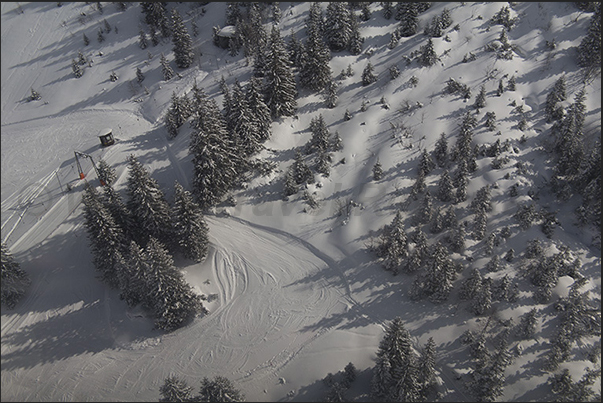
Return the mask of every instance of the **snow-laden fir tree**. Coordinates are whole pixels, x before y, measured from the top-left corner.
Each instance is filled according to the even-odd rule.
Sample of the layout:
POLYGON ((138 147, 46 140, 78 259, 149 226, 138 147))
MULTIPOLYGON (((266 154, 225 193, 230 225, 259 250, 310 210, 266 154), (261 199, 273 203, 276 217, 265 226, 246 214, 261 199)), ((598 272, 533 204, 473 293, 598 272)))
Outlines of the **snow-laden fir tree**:
POLYGON ((338 131, 337 131, 333 134, 330 147, 333 152, 335 152, 343 150, 343 143, 340 135, 338 131))
POLYGON ((425 45, 420 48, 420 53, 419 60, 420 64, 426 67, 433 66, 439 59, 436 53, 434 48, 432 39, 430 37, 425 45))
POLYGON ((439 241, 431 247, 429 259, 424 270, 416 278, 411 287, 410 296, 412 300, 419 300, 427 297, 432 303, 441 303, 448 299, 448 297, 453 287, 453 282, 456 277, 456 268, 449 256, 446 248, 439 241))
POLYGON ((519 292, 517 283, 513 283, 507 273, 504 277, 494 284, 492 291, 492 296, 494 300, 506 302, 516 302, 519 296, 519 292))
POLYGON ((131 239, 131 231, 132 225, 130 213, 123 200, 119 192, 114 189, 112 185, 108 183, 108 184, 102 187, 102 202, 112 216, 115 222, 122 230, 127 240, 131 239))
POLYGON ((136 73, 137 81, 139 84, 143 82, 141 81, 144 81, 145 77, 140 68, 141 67, 137 67, 136 69, 136 73))
POLYGON ((164 245, 155 238, 151 236, 145 249, 149 269, 146 287, 148 291, 147 300, 152 304, 150 308, 153 314, 156 328, 171 331, 187 324, 198 315, 207 312, 202 303, 202 299, 185 280, 183 274, 175 267, 172 259, 164 245))
POLYGON ((148 295, 147 291, 147 277, 149 273, 148 262, 144 251, 136 242, 132 240, 123 255, 119 255, 117 261, 118 265, 117 276, 120 292, 120 299, 124 300, 131 308, 142 303, 146 308, 148 305, 146 299, 148 295))
POLYGON ((193 192, 200 207, 204 210, 219 203, 229 190, 241 179, 241 175, 248 165, 242 159, 239 151, 234 148, 229 136, 223 116, 214 99, 202 101, 204 105, 197 112, 198 116, 194 124, 194 129, 189 147, 190 151, 193 155, 194 172, 193 177, 193 192))
POLYGON ((337 104, 338 97, 337 93, 338 85, 331 79, 330 83, 326 85, 325 96, 325 102, 327 107, 333 109, 337 104))
POLYGON ((194 55, 191 38, 186 27, 185 27, 181 17, 176 8, 172 8, 172 37, 174 57, 176 65, 180 68, 188 68, 194 63, 194 55))
POLYGON ((206 402, 245 402, 245 395, 227 378, 223 376, 216 376, 211 380, 206 377, 202 378, 199 395, 194 397, 195 401, 206 402))
POLYGON ((192 401, 193 394, 193 388, 188 385, 185 380, 181 379, 175 375, 171 375, 165 379, 163 384, 159 389, 161 396, 158 402, 187 402, 192 401))
POLYGON ((267 140, 271 135, 271 126, 272 122, 270 109, 264 101, 261 88, 261 80, 255 77, 251 77, 249 82, 246 87, 246 97, 251 115, 254 117, 258 138, 262 141, 267 140))
POLYGON ((418 379, 421 384, 420 391, 421 401, 430 401, 430 397, 436 392, 437 383, 436 382, 436 346, 433 337, 429 337, 420 353, 418 361, 418 379))
POLYGON ((448 144, 447 139, 445 133, 441 133, 439 139, 436 141, 433 152, 433 158, 439 167, 445 167, 448 162, 448 144))
POLYGON ((376 354, 376 368, 371 383, 371 392, 373 398, 384 398, 388 400, 405 394, 406 390, 406 386, 412 385, 413 382, 418 383, 416 368, 417 357, 412 346, 412 342, 410 334, 399 316, 386 325, 385 333, 379 344, 379 347, 376 354), (407 383, 402 379, 408 377, 407 383))
POLYGON ((583 37, 577 51, 577 61, 579 66, 589 69, 600 69, 601 65, 601 16, 600 3, 594 3, 599 5, 595 7, 595 12, 591 18, 588 30, 587 35, 583 37))
POLYGON ((27 272, 22 269, 19 262, 14 257, 6 244, 2 241, 1 246, 1 288, 0 297, 1 303, 9 309, 13 309, 25 294, 31 283, 31 280, 27 272))
POLYGON ((455 228, 458 224, 458 217, 457 219, 455 208, 451 205, 444 211, 442 219, 442 224, 444 229, 448 229, 455 228))
POLYGON ((256 122, 257 117, 251 111, 246 94, 244 90, 236 79, 233 88, 232 97, 232 101, 230 109, 230 114, 227 119, 229 123, 231 131, 231 138, 236 149, 241 153, 242 157, 248 157, 254 155, 260 150, 262 137, 266 134, 260 134, 260 128, 256 122))
POLYGON ((88 46, 90 42, 89 38, 87 37, 85 33, 83 35, 83 41, 85 46, 88 46))
POLYGON ((304 53, 301 59, 301 64, 299 73, 300 83, 302 87, 308 88, 313 91, 317 92, 327 88, 332 81, 331 77, 332 73, 329 63, 331 56, 329 49, 323 40, 316 31, 311 31, 311 35, 307 39, 303 49, 304 53))
POLYGON ((375 76, 374 71, 374 67, 370 61, 369 61, 365 67, 362 73, 362 85, 365 86, 369 85, 377 81, 377 76, 375 76))
POLYGON ((361 35, 358 21, 355 13, 351 9, 350 14, 350 18, 351 32, 350 37, 348 43, 348 49, 352 55, 358 55, 362 52, 362 48, 364 41, 364 37, 361 35))
POLYGON ((490 189, 490 185, 485 185, 479 189, 476 194, 469 207, 475 212, 482 211, 488 212, 492 211, 491 193, 490 189))
POLYGON ((167 2, 141 2, 141 11, 144 15, 144 21, 149 26, 151 34, 158 30, 161 32, 162 36, 166 38, 170 37, 171 32, 167 9, 167 2))
POLYGON ((430 190, 426 190, 421 205, 418 210, 416 218, 418 223, 425 224, 429 223, 433 217, 433 204, 431 195, 429 191, 430 190))
POLYGON ((452 201, 454 197, 453 192, 453 187, 452 180, 449 174, 448 170, 444 170, 441 175, 440 179, 438 183, 438 199, 444 202, 448 202, 452 201))
POLYGON ((179 129, 185 122, 190 115, 190 110, 187 104, 189 102, 183 101, 183 97, 178 97, 174 90, 172 93, 170 106, 165 116, 165 124, 170 138, 174 138, 178 135, 179 129))
POLYGON ((164 81, 168 81, 175 75, 174 71, 169 64, 168 60, 167 59, 163 53, 161 53, 160 58, 160 62, 162 69, 162 74, 164 81))
POLYGON ((397 275, 402 267, 405 260, 408 256, 408 251, 407 247, 408 241, 408 236, 404 228, 404 224, 401 212, 399 209, 394 218, 390 224, 383 227, 379 242, 376 248, 376 253, 378 257, 382 259, 382 263, 385 269, 393 272, 394 275, 397 275))
POLYGON ((387 20, 391 19, 392 16, 394 11, 393 2, 381 2, 382 8, 383 17, 387 20))
POLYGON ((284 182, 283 197, 286 200, 288 197, 297 193, 299 185, 296 182, 294 175, 293 164, 285 174, 284 182))
POLYGON ((499 255, 494 255, 488 262, 485 267, 487 271, 492 272, 496 272, 502 269, 502 264, 501 264, 499 255))
POLYGON ((112 185, 117 178, 115 168, 111 167, 102 157, 98 163, 98 173, 99 179, 103 181, 106 185, 112 185))
POLYGON ((172 209, 173 222, 175 242, 179 251, 188 258, 198 262, 203 261, 207 255, 209 242, 208 235, 209 228, 206 223, 201 210, 197 203, 194 201, 191 193, 183 188, 177 181, 174 186, 174 203, 172 209))
POLYGON ((558 161, 555 167, 555 173, 559 176, 567 176, 573 178, 580 173, 581 162, 584 158, 583 133, 583 129, 586 109, 585 102, 585 92, 583 88, 576 93, 573 102, 568 109, 560 124, 554 128, 555 140, 554 149, 558 156, 558 161))
POLYGON ((329 2, 326 7, 324 25, 324 35, 327 44, 332 51, 338 52, 347 48, 352 33, 351 22, 351 11, 348 5, 344 2, 329 2))
POLYGON ((436 166, 434 161, 430 153, 424 148, 421 153, 420 159, 419 162, 419 171, 422 175, 427 176, 435 167, 436 166))
POLYGON ((485 237, 487 229, 487 214, 485 210, 480 210, 475 213, 473 224, 473 238, 477 240, 481 240, 485 237))
POLYGON ((93 257, 94 266, 99 273, 100 279, 111 287, 116 288, 119 286, 118 281, 116 260, 117 254, 127 246, 126 237, 123 231, 116 223, 113 217, 106 207, 104 206, 100 195, 94 187, 88 184, 85 189, 82 199, 84 206, 84 224, 88 236, 93 257))
POLYGON ((378 158, 372 169, 373 177, 374 181, 378 181, 382 178, 383 174, 383 168, 378 158))
POLYGON ((473 107, 477 109, 485 108, 486 104, 486 92, 484 84, 480 87, 480 91, 476 97, 473 107))
POLYGON ((435 206, 433 209, 431 224, 430 228, 430 232, 435 234, 439 233, 444 229, 443 222, 443 214, 442 214, 440 206, 435 206))
POLYGON ((105 41, 105 39, 102 27, 101 29, 100 27, 97 34, 97 40, 100 44, 101 43, 105 41))
POLYGON ((79 64, 75 59, 72 59, 71 64, 73 73, 76 78, 80 78, 83 74, 83 70, 84 71, 79 64))
POLYGON ((459 225, 454 227, 453 227, 450 233, 449 241, 451 250, 454 252, 460 253, 464 250, 465 246, 466 231, 464 225, 459 225))
POLYGON ((332 156, 331 152, 327 149, 320 149, 317 153, 316 158, 315 169, 317 173, 320 173, 327 178, 330 174, 330 165, 332 161, 332 156))
POLYGON ((546 121, 551 122, 559 120, 563 117, 564 111, 563 106, 558 104, 567 98, 566 89, 565 76, 563 75, 556 81, 550 93, 547 95, 545 105, 545 113, 546 121))
POLYGON ((343 370, 344 375, 342 383, 344 387, 349 388, 351 385, 355 380, 357 376, 356 372, 357 372, 356 368, 352 362, 349 362, 344 368, 344 372, 343 370))
POLYGON ((302 52, 306 50, 302 43, 297 37, 296 33, 292 31, 290 35, 289 39, 287 43, 287 50, 289 53, 290 60, 293 67, 299 69, 302 65, 302 52))
POLYGON ((308 154, 322 150, 328 149, 330 145, 330 140, 331 134, 327 127, 326 123, 322 114, 318 114, 320 115, 311 120, 309 128, 312 133, 312 136, 305 148, 305 152, 308 154))
POLYGON ((474 267, 471 271, 470 275, 462 282, 460 287, 459 294, 459 299, 463 301, 468 301, 473 300, 479 291, 482 285, 483 279, 479 270, 479 269, 474 267))
POLYGON ((302 152, 296 151, 292 168, 293 177, 296 184, 300 185, 306 183, 314 183, 314 176, 312 172, 308 166, 303 159, 302 152))
POLYGON ((275 119, 285 116, 291 116, 295 114, 297 107, 297 91, 296 84, 291 65, 286 49, 285 44, 280 35, 280 31, 277 26, 273 26, 270 37, 269 48, 267 55, 265 77, 264 76, 265 84, 264 91, 266 102, 271 111, 271 115, 275 119))
POLYGON ((157 238, 168 246, 172 237, 172 230, 170 214, 170 208, 163 192, 160 188, 156 180, 151 177, 149 172, 142 164, 134 154, 128 157, 127 197, 126 205, 131 214, 133 229, 133 237, 141 246, 145 246, 150 236, 157 238))
POLYGON ((601 377, 601 369, 594 369, 586 368, 584 373, 579 381, 575 383, 568 368, 564 368, 561 373, 554 374, 549 377, 547 383, 550 384, 554 401, 561 402, 597 402, 601 400, 601 395, 595 392, 591 386, 596 383, 596 379, 601 377))
POLYGON ((492 279, 488 277, 484 277, 480 286, 470 303, 470 311, 474 314, 478 316, 483 314, 491 308, 492 304, 492 279))
POLYGON ((417 33, 418 25, 418 14, 417 3, 409 2, 398 2, 396 8, 395 19, 400 21, 399 29, 401 37, 409 37, 417 33))

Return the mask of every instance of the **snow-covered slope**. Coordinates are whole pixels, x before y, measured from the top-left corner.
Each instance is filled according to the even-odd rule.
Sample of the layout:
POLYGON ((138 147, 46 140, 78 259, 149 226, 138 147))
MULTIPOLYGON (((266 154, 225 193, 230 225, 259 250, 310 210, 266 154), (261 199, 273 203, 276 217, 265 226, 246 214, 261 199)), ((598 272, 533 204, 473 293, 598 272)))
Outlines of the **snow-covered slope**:
MULTIPOLYGON (((409 195, 422 149, 432 150, 442 132, 453 146, 460 122, 483 84, 487 92, 487 105, 480 112, 473 140, 480 145, 509 140, 514 149, 503 169, 491 169, 492 157, 478 158, 478 170, 470 175, 467 202, 458 204, 459 218, 468 220, 468 204, 480 187, 492 183, 493 210, 488 217, 489 231, 509 225, 513 235, 494 250, 502 256, 510 247, 520 254, 529 240, 539 238, 553 251, 566 244, 580 261, 594 300, 601 298, 600 249, 592 246, 593 228, 575 226, 574 210, 580 201, 558 202, 545 184, 552 174, 550 158, 541 148, 551 124, 544 123, 543 104, 555 81, 565 74, 569 102, 582 86, 574 55, 592 14, 579 11, 573 3, 513 3, 512 12, 520 21, 507 35, 517 51, 512 60, 497 59, 483 47, 499 37, 502 27, 488 21, 505 3, 436 3, 420 16, 419 33, 388 49, 391 32, 399 21, 383 18, 380 2, 371 3, 372 19, 359 24, 365 40, 361 56, 334 52, 330 65, 339 85, 337 107, 326 109, 322 96, 300 90, 297 116, 277 120, 260 157, 278 163, 275 173, 253 179, 246 188, 235 191, 236 207, 220 206, 207 219, 210 229, 211 253, 204 263, 176 260, 191 285, 204 294, 217 294, 218 298, 207 304, 210 314, 168 335, 151 329, 152 322, 120 300, 118 294, 96 279, 84 227, 80 201, 83 184, 78 175, 73 151, 84 152, 115 167, 119 177, 114 187, 123 192, 128 154, 135 153, 171 199, 175 179, 190 191, 192 164, 188 149, 190 130, 186 124, 174 140, 168 140, 163 118, 173 92, 185 95, 195 82, 222 105, 218 80, 248 82, 253 67, 240 55, 235 57, 212 44, 212 26, 224 25, 226 3, 175 3, 190 31, 193 18, 201 32, 194 39, 197 62, 167 83, 161 79, 160 53, 174 60, 170 41, 143 50, 138 47, 138 32, 143 25, 139 2, 121 12, 114 3, 104 3, 102 15, 93 3, 1 3, 1 108, 1 157, 2 239, 33 281, 29 291, 13 311, 2 307, 2 401, 153 401, 159 398, 159 387, 170 373, 181 377, 197 390, 202 377, 227 376, 251 401, 320 400, 327 389, 319 380, 353 362, 360 374, 348 397, 367 402, 374 357, 386 323, 399 315, 419 348, 432 336, 437 348, 442 393, 446 401, 470 401, 462 375, 471 369, 467 348, 458 339, 466 329, 481 330, 488 318, 472 315, 454 293, 444 305, 409 301, 408 292, 414 277, 402 274, 395 277, 381 268, 366 247, 409 195), (300 193, 282 201, 282 179, 295 154, 310 138, 309 123, 319 115, 343 139, 344 149, 335 153, 330 176, 307 188, 316 195, 321 207, 308 211, 300 193), (458 30, 447 29, 449 41, 434 37, 434 46, 442 62, 428 68, 404 60, 426 43, 424 26, 447 7, 458 30), (535 226, 522 232, 513 216, 519 205, 530 200, 529 190, 537 192, 539 205, 556 212, 560 223, 551 241, 535 226), (468 85, 474 95, 469 101, 441 92, 450 77, 468 85), (80 49, 91 62, 80 79, 73 78, 71 63, 80 49), (117 144, 103 148, 95 134, 104 127, 113 128, 117 144), (517 89, 495 97, 499 79, 516 76, 517 89), (500 137, 484 128, 484 113, 495 110, 500 137), (364 88, 361 73, 370 60, 379 80, 364 88), (522 105, 528 117, 528 130, 518 130, 519 115, 512 105, 522 105), (379 159, 385 175, 379 182, 372 179, 372 166, 379 159), (99 44, 96 36, 105 19, 113 28, 99 44), (341 204, 352 201, 349 217, 337 215, 341 204), (42 100, 27 102, 31 87, 41 94, 42 100), (519 182, 519 198, 508 197, 509 188, 519 182), (388 68, 397 64, 401 76, 391 80, 388 68), (339 72, 351 65, 353 77, 339 78, 339 72), (146 75, 141 85, 136 82, 136 67, 146 75), (462 63, 468 53, 476 53, 476 61, 462 63), (347 108, 354 115, 350 121, 342 119, 347 108), (112 70, 120 77, 115 83, 108 80, 112 70), (558 46, 550 51, 545 44, 554 39, 558 46), (412 76, 419 78, 417 87, 407 84, 412 76), (380 98, 384 97, 391 108, 382 108, 380 98), (518 161, 526 168, 522 173, 514 167, 518 161), (84 47, 83 34, 87 35, 91 43, 84 47)), ((503 401, 545 401, 549 374, 540 369, 557 321, 553 304, 536 304, 531 296, 534 286, 521 279, 519 301, 499 304, 488 335, 498 334, 507 318, 515 320, 535 306, 540 312, 537 338, 529 341, 511 340, 512 349, 521 343, 524 351, 507 369, 503 401)), ((601 76, 587 84, 585 139, 592 145, 601 130, 601 76)), ((304 40, 304 23, 310 3, 280 2, 283 17, 278 27, 286 41, 292 31, 304 40)), ((453 257, 466 266, 456 284, 490 259, 483 252, 483 242, 468 238, 466 251, 453 257)), ((577 381, 591 364, 584 355, 596 338, 586 338, 566 364, 577 381)), ((573 280, 563 275, 551 301, 566 295, 573 280)), ((496 280, 508 273, 519 280, 517 262, 492 275, 496 280)), ((89 182, 98 185, 92 165, 87 159, 81 163, 89 182)), ((425 180, 434 194, 441 167, 425 180)), ((408 224, 418 203, 414 202, 404 214, 408 224)))

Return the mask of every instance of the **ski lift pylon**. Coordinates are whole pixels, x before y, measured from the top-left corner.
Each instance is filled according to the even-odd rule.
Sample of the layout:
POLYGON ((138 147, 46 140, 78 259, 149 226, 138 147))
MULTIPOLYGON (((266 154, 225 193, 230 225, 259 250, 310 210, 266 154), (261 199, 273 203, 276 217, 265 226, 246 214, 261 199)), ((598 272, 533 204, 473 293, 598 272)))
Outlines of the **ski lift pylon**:
POLYGON ((106 182, 101 178, 97 167, 91 155, 76 151, 74 151, 75 158, 78 169, 80 180, 85 179, 85 173, 84 173, 79 160, 78 156, 86 158, 89 158, 99 179, 101 186, 106 186, 106 182))

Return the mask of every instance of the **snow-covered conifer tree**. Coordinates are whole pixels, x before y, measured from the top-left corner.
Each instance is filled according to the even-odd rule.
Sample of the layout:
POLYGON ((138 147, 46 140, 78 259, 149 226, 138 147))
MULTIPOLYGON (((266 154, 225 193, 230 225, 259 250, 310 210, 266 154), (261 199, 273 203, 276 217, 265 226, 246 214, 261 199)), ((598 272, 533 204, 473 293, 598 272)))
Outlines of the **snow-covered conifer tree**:
POLYGON ((185 27, 181 17, 176 8, 172 8, 172 41, 174 46, 173 49, 175 61, 176 65, 180 68, 188 68, 194 63, 194 55, 191 38, 186 27, 185 27))
POLYGON ((408 241, 408 236, 405 231, 401 212, 399 209, 390 225, 384 226, 376 251, 378 256, 383 260, 383 265, 386 270, 391 271, 396 275, 403 266, 404 261, 408 256, 408 251, 407 247, 408 241))
POLYGON ((175 75, 174 71, 169 64, 168 60, 162 52, 160 58, 160 62, 162 69, 162 74, 164 81, 168 81, 175 75))
POLYGON ((184 256, 197 262, 201 262, 207 256, 209 240, 208 239, 208 227, 205 221, 201 210, 197 203, 193 200, 191 193, 183 188, 177 181, 174 186, 174 202, 172 212, 175 242, 184 256))
POLYGON ((443 170, 442 174, 438 183, 438 199, 444 202, 448 202, 453 200, 453 187, 452 180, 447 170, 443 170))
POLYGON ((85 225, 90 243, 95 268, 99 272, 101 280, 113 288, 118 288, 118 280, 116 262, 117 252, 126 247, 126 237, 122 230, 116 223, 113 217, 106 207, 102 203, 101 197, 93 186, 87 185, 82 198, 84 206, 84 211, 85 225))
POLYGON ((373 174, 373 178, 375 181, 379 181, 382 178, 383 174, 383 169, 381 164, 379 160, 377 160, 372 169, 373 174))
POLYGON ((158 402, 186 402, 191 401, 193 396, 192 394, 193 388, 188 385, 185 380, 181 379, 174 375, 172 375, 165 379, 164 384, 160 387, 160 391, 161 397, 158 402))
POLYGON ((157 181, 151 177, 149 172, 140 162, 136 156, 130 154, 128 161, 127 195, 128 197, 126 205, 131 213, 133 228, 133 238, 142 246, 146 245, 150 235, 160 240, 165 244, 169 244, 172 237, 172 230, 169 205, 165 198, 163 191, 159 187, 157 181))
POLYGON ((312 30, 308 38, 304 47, 304 54, 301 60, 301 64, 299 74, 301 86, 316 92, 327 88, 332 81, 331 77, 332 73, 329 63, 331 56, 329 49, 316 30, 312 30))
POLYGON ((362 85, 365 86, 369 85, 377 81, 377 76, 374 75, 374 67, 370 61, 369 61, 365 67, 362 73, 362 85))
POLYGON ((202 303, 202 299, 185 280, 183 274, 174 266, 173 261, 166 248, 155 238, 150 236, 145 252, 149 269, 146 281, 146 288, 148 292, 147 300, 152 304, 150 308, 153 313, 156 328, 171 331, 183 326, 200 314, 207 312, 202 303))
POLYGON ((251 77, 249 82, 246 87, 246 97, 251 115, 253 116, 256 124, 258 138, 262 141, 267 140, 271 135, 271 126, 272 122, 270 109, 264 101, 261 88, 261 82, 259 78, 251 77))
POLYGON ((267 53, 264 94, 265 93, 266 104, 270 107, 272 118, 277 119, 283 116, 291 116, 295 114, 297 107, 297 91, 295 79, 285 45, 280 35, 280 31, 277 26, 273 26, 270 37, 268 55, 267 53))
POLYGON ((19 263, 14 257, 6 244, 2 241, 1 246, 1 291, 0 295, 1 303, 5 305, 8 309, 13 309, 25 294, 31 282, 31 280, 27 272, 22 269, 19 263))
POLYGON ((350 15, 351 11, 346 3, 342 2, 329 2, 326 8, 324 24, 324 33, 326 42, 331 50, 337 52, 347 48, 351 35, 351 17, 350 15))

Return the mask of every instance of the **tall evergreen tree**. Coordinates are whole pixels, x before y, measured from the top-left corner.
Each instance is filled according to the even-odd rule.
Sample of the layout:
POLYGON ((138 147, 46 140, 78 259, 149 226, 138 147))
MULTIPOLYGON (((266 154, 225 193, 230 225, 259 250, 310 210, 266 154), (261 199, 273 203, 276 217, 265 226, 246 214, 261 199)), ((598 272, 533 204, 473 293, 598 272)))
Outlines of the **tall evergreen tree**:
POLYGON ((140 29, 139 34, 139 47, 142 49, 146 49, 148 46, 148 42, 146 34, 144 30, 142 29, 140 29))
POLYGON ((238 389, 235 386, 228 378, 221 376, 216 376, 211 380, 205 377, 202 381, 199 395, 195 396, 195 401, 208 402, 245 402, 245 395, 238 389))
POLYGON ((115 190, 111 184, 102 187, 102 202, 112 216, 115 222, 121 229, 128 241, 131 237, 131 229, 133 225, 130 213, 123 200, 120 194, 115 190))
POLYGON ((183 326, 200 314, 207 312, 203 306, 201 298, 185 280, 183 274, 174 266, 173 261, 166 248, 155 238, 151 236, 145 249, 149 270, 146 287, 148 291, 148 299, 152 304, 151 308, 155 321, 155 328, 171 331, 183 326))
POLYGON ((390 225, 384 226, 376 251, 378 256, 383 260, 383 265, 386 270, 392 271, 394 275, 398 274, 408 256, 408 251, 407 247, 408 241, 408 237, 405 231, 401 212, 399 209, 390 225))
POLYGON ((103 181, 107 185, 112 185, 117 178, 115 168, 111 167, 102 157, 98 163, 98 171, 99 179, 103 181))
POLYGON ((258 138, 262 141, 267 140, 271 135, 271 126, 272 122, 270 109, 265 103, 263 98, 260 79, 255 77, 251 77, 249 82, 246 87, 246 96, 251 116, 253 116, 256 124, 258 138))
POLYGON ((175 193, 172 211, 174 234, 178 248, 182 252, 184 256, 197 262, 201 262, 207 256, 209 240, 208 239, 208 227, 204 219, 201 209, 194 200, 190 192, 185 190, 177 181, 174 187, 175 193))
POLYGON ((377 81, 377 76, 374 75, 374 67, 370 61, 368 61, 362 73, 362 85, 365 86, 369 85, 377 81))
POLYGON ((418 25, 418 14, 417 3, 409 2, 399 2, 397 6, 396 15, 395 19, 400 20, 399 30, 401 37, 409 37, 417 33, 418 25))
POLYGON ((269 50, 267 55, 265 79, 265 98, 270 109, 273 118, 277 119, 283 116, 291 116, 295 114, 297 107, 297 100, 296 102, 297 90, 295 80, 290 62, 284 42, 281 37, 279 29, 274 25, 271 32, 269 44, 269 50))
POLYGON ((556 120, 560 120, 563 116, 563 107, 558 104, 566 99, 566 91, 565 76, 561 76, 555 83, 551 91, 547 96, 545 106, 545 115, 547 122, 552 122, 556 120))
POLYGON ((236 79, 233 89, 232 98, 232 104, 229 119, 231 130, 231 135, 235 148, 239 150, 243 158, 256 154, 261 148, 261 137, 260 129, 250 108, 245 92, 236 79))
POLYGON ((326 40, 326 42, 331 50, 337 52, 347 48, 350 40, 352 31, 351 24, 351 11, 345 2, 329 2, 326 8, 324 24, 324 33, 326 40))
POLYGON ((161 397, 158 402, 188 402, 192 400, 192 394, 193 388, 188 385, 185 380, 181 379, 174 375, 172 375, 165 379, 164 384, 160 387, 160 391, 161 397))
POLYGON ((2 241, 1 246, 1 288, 0 297, 1 303, 5 305, 8 309, 13 309, 18 302, 22 299, 31 283, 31 280, 27 272, 22 269, 19 262, 14 257, 6 244, 2 241))
POLYGON ((164 81, 169 81, 175 74, 169 63, 167 59, 163 53, 162 52, 160 58, 160 62, 162 69, 162 74, 164 81))
POLYGON ((176 65, 180 68, 188 68, 194 63, 194 54, 192 44, 192 40, 185 26, 179 13, 176 8, 172 8, 172 24, 173 28, 172 37, 174 56, 176 65))
POLYGON ((362 48, 364 41, 364 37, 362 37, 356 15, 353 11, 350 11, 350 20, 351 32, 350 37, 348 43, 348 49, 352 55, 358 55, 362 52, 362 48))
POLYGON ((329 63, 331 56, 328 48, 322 39, 314 29, 308 38, 304 47, 304 54, 302 58, 302 62, 299 74, 301 86, 308 88, 313 91, 319 91, 325 89, 332 81, 331 77, 332 73, 329 63))
POLYGON ((183 102, 181 98, 176 95, 174 90, 171 97, 171 104, 165 116, 165 124, 170 138, 174 138, 178 135, 179 129, 185 122, 189 115, 189 109, 187 105, 183 102))
POLYGON ((127 195, 128 197, 126 205, 131 213, 133 225, 133 238, 142 246, 146 245, 148 238, 152 236, 158 239, 164 243, 169 245, 172 235, 172 231, 169 205, 166 200, 163 192, 160 188, 156 180, 151 177, 149 171, 141 164, 136 156, 130 154, 128 161, 127 195))
POLYGON ((448 144, 445 133, 441 133, 440 138, 436 141, 433 153, 433 156, 435 161, 439 167, 445 167, 448 162, 448 144))
POLYGON ((198 112, 198 119, 195 124, 195 130, 192 135, 189 148, 193 156, 194 173, 193 180, 193 193, 202 209, 206 209, 220 202, 224 196, 236 183, 246 166, 239 153, 234 147, 229 137, 224 119, 214 99, 204 101, 204 105, 198 112))
POLYGON ((438 183, 438 198, 444 202, 448 202, 453 200, 453 187, 452 180, 448 172, 448 170, 444 170, 438 183))
POLYGON ((416 300, 427 298, 434 303, 441 303, 447 299, 453 287, 453 282, 456 277, 456 267, 448 255, 447 249, 439 242, 432 246, 430 257, 424 272, 419 274, 413 283, 410 291, 411 295, 411 299, 416 300))
POLYGON ((116 272, 120 290, 120 298, 126 302, 129 306, 133 307, 141 303, 146 307, 150 306, 147 300, 148 295, 147 284, 147 278, 149 274, 148 262, 144 251, 136 242, 132 240, 125 255, 118 257, 118 266, 121 269, 116 272), (119 257, 121 257, 125 260, 120 262, 119 257))
POLYGON ((85 226, 88 236, 92 252, 94 265, 99 274, 102 281, 115 289, 119 286, 118 281, 116 260, 118 256, 117 254, 126 244, 126 239, 122 230, 115 222, 111 214, 103 204, 100 195, 93 186, 87 185, 82 198, 84 209, 85 226))
POLYGON ((595 7, 595 12, 591 18, 587 34, 582 40, 578 48, 577 57, 579 66, 589 68, 601 68, 601 17, 600 4, 595 7))

